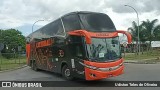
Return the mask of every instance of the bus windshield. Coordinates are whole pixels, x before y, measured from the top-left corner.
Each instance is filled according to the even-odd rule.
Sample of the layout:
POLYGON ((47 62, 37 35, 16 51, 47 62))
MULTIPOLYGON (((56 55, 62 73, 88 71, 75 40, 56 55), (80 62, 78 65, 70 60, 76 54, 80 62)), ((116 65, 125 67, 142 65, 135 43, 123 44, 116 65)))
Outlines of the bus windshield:
POLYGON ((89 57, 90 60, 100 62, 105 62, 114 61, 120 58, 121 57, 120 48, 119 38, 117 37, 113 38, 92 38, 92 44, 87 44, 87 49, 89 57))

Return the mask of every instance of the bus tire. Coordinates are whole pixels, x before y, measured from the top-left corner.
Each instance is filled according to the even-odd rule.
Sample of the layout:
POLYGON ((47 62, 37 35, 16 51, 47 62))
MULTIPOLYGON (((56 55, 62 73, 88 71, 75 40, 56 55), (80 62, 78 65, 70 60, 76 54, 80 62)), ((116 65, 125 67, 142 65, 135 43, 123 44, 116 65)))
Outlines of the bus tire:
POLYGON ((71 69, 66 65, 65 64, 62 68, 62 75, 65 79, 69 80, 73 80, 73 77, 71 73, 71 69))

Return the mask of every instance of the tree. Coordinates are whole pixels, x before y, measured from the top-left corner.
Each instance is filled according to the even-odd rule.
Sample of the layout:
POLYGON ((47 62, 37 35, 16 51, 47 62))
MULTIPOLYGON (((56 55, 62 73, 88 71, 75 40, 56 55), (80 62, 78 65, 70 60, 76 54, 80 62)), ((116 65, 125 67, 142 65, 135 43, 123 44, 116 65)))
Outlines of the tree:
MULTIPOLYGON (((136 41, 136 47, 134 48, 136 50, 136 52, 138 52, 138 26, 137 23, 135 21, 132 22, 132 27, 129 27, 128 30, 131 34, 132 35, 133 42, 136 41)), ((139 26, 139 30, 141 30, 141 26, 139 26)), ((141 32, 139 31, 139 32, 141 32)), ((137 54, 138 54, 138 53, 137 54)))
POLYGON ((156 41, 160 41, 160 26, 157 26, 157 30, 156 28, 155 31, 153 33, 154 37, 153 40, 156 41))
POLYGON ((151 49, 151 41, 154 40, 155 37, 155 35, 158 37, 159 34, 155 34, 155 32, 158 32, 160 27, 160 25, 158 25, 156 24, 158 22, 158 19, 155 19, 151 21, 147 19, 147 20, 142 22, 142 26, 144 31, 146 32, 145 34, 147 36, 147 40, 149 41, 149 44, 151 49), (155 35, 154 34, 155 34, 155 35))
POLYGON ((3 43, 4 43, 5 47, 6 48, 2 50, 2 53, 9 53, 18 52, 18 46, 22 46, 22 50, 25 50, 25 38, 20 31, 13 29, 9 29, 5 30, 0 30, 0 42, 3 43))
POLYGON ((138 39, 138 27, 136 22, 134 20, 132 23, 132 27, 129 27, 128 30, 132 35, 133 42, 134 41, 136 41, 137 43, 138 39))

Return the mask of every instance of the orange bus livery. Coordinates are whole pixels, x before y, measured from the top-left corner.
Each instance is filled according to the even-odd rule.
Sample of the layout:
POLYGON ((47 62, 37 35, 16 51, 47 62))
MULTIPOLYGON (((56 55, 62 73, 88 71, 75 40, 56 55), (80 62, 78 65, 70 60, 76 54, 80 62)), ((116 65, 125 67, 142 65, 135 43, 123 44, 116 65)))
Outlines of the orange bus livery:
POLYGON ((81 12, 72 12, 63 16, 52 22, 48 24, 36 31, 32 33, 28 36, 26 47, 27 57, 27 64, 34 70, 42 69, 45 70, 57 73, 61 73, 63 77, 69 80, 73 79, 74 77, 81 78, 87 80, 96 80, 117 76, 123 74, 124 68, 124 63, 123 65, 124 60, 122 57, 121 53, 120 44, 118 33, 122 33, 126 35, 128 40, 128 43, 131 43, 132 38, 130 34, 130 33, 127 32, 122 30, 116 30, 116 29, 112 21, 109 17, 109 16, 103 13, 83 11, 79 11, 81 12))

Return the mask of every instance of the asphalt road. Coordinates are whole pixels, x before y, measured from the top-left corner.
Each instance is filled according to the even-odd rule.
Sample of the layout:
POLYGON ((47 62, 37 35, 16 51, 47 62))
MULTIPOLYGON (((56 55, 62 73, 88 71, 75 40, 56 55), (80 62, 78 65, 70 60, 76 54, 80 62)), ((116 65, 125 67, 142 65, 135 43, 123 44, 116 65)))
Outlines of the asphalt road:
MULTIPOLYGON (((160 81, 160 64, 125 64, 125 72, 124 74, 120 76, 107 79, 101 80, 104 81, 160 81)), ((27 67, 13 71, 6 72, 0 73, 0 80, 2 81, 7 80, 12 81, 10 80, 27 81, 66 81, 58 74, 57 74, 45 71, 39 71, 37 72, 30 69, 30 67, 27 67)), ((151 88, 143 87, 133 87, 135 88, 129 87, 54 87, 50 88, 36 88, 39 90, 51 90, 49 89, 56 90, 90 90, 99 90, 97 89, 104 90, 108 89, 113 90, 126 90, 128 89, 133 90, 137 89, 146 90, 155 89, 159 90, 160 88, 156 87, 157 88, 149 87, 151 88)), ((10 88, 0 88, 1 89, 7 90, 10 88)), ((23 90, 28 90, 28 88, 23 88, 23 90)), ((16 90, 21 89, 19 88, 13 88, 16 90)), ((35 90, 34 88, 30 88, 30 90, 34 89, 35 90)))

